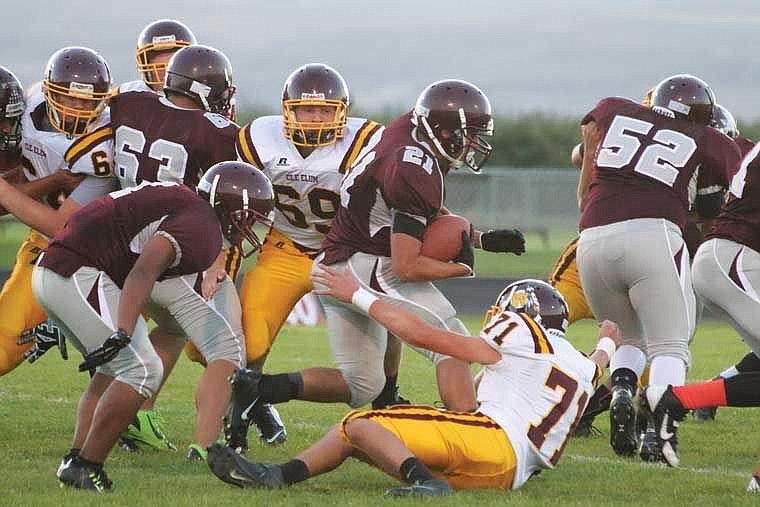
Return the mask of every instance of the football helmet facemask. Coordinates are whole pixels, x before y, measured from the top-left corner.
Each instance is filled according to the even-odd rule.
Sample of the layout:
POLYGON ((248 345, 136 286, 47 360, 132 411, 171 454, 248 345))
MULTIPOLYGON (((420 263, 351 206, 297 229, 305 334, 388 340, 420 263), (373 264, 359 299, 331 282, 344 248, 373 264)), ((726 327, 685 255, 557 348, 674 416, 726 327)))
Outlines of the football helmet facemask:
POLYGON ((262 243, 252 228, 255 222, 271 228, 270 214, 274 210, 275 198, 271 182, 263 172, 246 163, 234 161, 220 162, 208 169, 198 184, 198 194, 212 205, 219 219, 224 236, 231 244, 240 248, 243 257, 248 257, 260 249, 262 243), (244 253, 242 245, 243 240, 247 240, 254 248, 244 253))
POLYGON ((343 138, 346 124, 350 100, 348 87, 342 76, 334 69, 327 65, 319 63, 311 63, 298 68, 289 76, 284 85, 282 100, 284 129, 284 136, 297 146, 308 147, 317 147, 330 145, 343 138), (333 118, 327 121, 298 121, 295 108, 307 106, 335 108, 333 118))
POLYGON ((105 107, 110 94, 112 81, 109 66, 103 57, 91 49, 83 47, 66 47, 53 54, 47 64, 42 85, 43 92, 46 102, 48 117, 53 128, 75 137, 86 134, 88 129, 98 118, 105 107))
POLYGON ((187 96, 193 100, 203 109, 229 118, 232 98, 235 92, 235 88, 232 83, 232 67, 230 61, 220 50, 204 45, 192 45, 182 48, 176 52, 169 62, 167 67, 164 88, 165 93, 171 92, 187 96))
POLYGON ((152 22, 146 26, 138 36, 136 54, 136 62, 138 70, 144 82, 151 87, 156 86, 161 87, 164 82, 164 77, 168 64, 164 63, 153 63, 153 58, 156 54, 169 52, 173 53, 183 47, 189 46, 198 43, 192 31, 182 22, 171 19, 161 19, 152 22))
POLYGON ((564 334, 568 326, 569 311, 566 301, 559 291, 544 281, 532 279, 525 279, 510 284, 502 291, 486 314, 486 322, 495 316, 507 311, 519 313, 525 313, 548 330, 555 330, 564 334))
POLYGON ((697 77, 685 74, 668 77, 656 86, 651 98, 652 109, 664 109, 670 112, 677 118, 689 120, 699 124, 709 125, 713 115, 713 111, 716 101, 714 93, 707 83, 697 77))
POLYGON ((460 80, 446 80, 433 83, 422 91, 413 110, 412 121, 425 136, 430 139, 441 156, 448 160, 450 167, 455 169, 465 166, 475 172, 479 172, 490 156, 492 148, 483 136, 493 136, 494 128, 491 105, 486 95, 476 86, 468 82, 460 80))
POLYGON ((2 122, 2 129, 0 129, 0 152, 16 150, 20 145, 22 136, 21 133, 21 121, 25 106, 24 92, 21 83, 14 74, 4 67, 0 66, 0 122, 2 122))

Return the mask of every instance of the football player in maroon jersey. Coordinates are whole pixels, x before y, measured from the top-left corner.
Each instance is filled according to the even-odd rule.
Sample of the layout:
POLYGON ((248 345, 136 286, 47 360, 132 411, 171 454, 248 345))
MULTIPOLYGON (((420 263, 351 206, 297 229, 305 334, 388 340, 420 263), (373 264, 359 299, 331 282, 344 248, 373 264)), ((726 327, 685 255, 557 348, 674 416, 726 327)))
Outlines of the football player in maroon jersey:
POLYGON ((636 451, 637 441, 633 395, 647 359, 651 362, 650 385, 683 385, 689 359, 688 342, 695 328, 696 308, 683 232, 693 193, 689 190, 696 181, 695 207, 702 217, 711 218, 718 213, 728 172, 741 159, 738 147, 728 137, 709 127, 715 102, 714 94, 707 84, 694 76, 678 75, 664 80, 653 91, 651 109, 619 97, 604 98, 582 121, 586 149, 578 191, 581 213, 578 264, 582 285, 596 318, 615 321, 621 326, 624 342, 612 360, 613 397, 610 408, 612 446, 617 454, 630 455, 636 451))
MULTIPOLYGON (((32 284, 39 303, 85 357, 79 371, 96 370, 79 403, 77 424, 71 450, 65 456, 58 471, 59 481, 67 486, 98 491, 111 490, 111 483, 103 469, 103 463, 120 434, 132 420, 143 401, 156 391, 164 378, 162 362, 149 340, 146 323, 141 314, 156 284, 161 280, 204 271, 214 262, 226 241, 239 247, 246 239, 256 248, 261 244, 251 228, 256 221, 266 221, 274 206, 274 193, 268 178, 252 166, 239 162, 223 162, 209 169, 199 184, 198 194, 181 184, 167 182, 149 183, 114 192, 85 206, 71 216, 62 232, 53 239, 35 268, 32 284)), ((225 366, 229 374, 243 362, 242 342, 218 341, 202 348, 209 359, 209 370, 225 366)), ((219 405, 226 405, 231 390, 228 384, 215 394, 219 405)))
MULTIPOLYGON (((454 262, 442 262, 419 254, 427 223, 444 212, 444 179, 449 170, 464 167, 479 172, 492 151, 485 138, 493 134, 491 104, 480 89, 466 81, 448 80, 431 84, 421 94, 414 109, 375 133, 341 185, 341 205, 315 264, 349 266, 367 289, 389 300, 412 309, 434 325, 467 334, 467 330, 456 316, 456 310, 430 281, 459 276, 473 276, 473 243, 489 251, 523 253, 524 239, 518 230, 503 230, 463 235, 462 249, 454 262)), ((359 407, 371 402, 383 388, 385 381, 383 362, 387 336, 386 330, 364 314, 327 297, 324 302, 331 345, 338 368, 312 368, 290 374, 258 375, 249 370, 240 370, 233 381, 233 401, 226 428, 230 445, 237 448, 242 440, 248 410, 256 401, 256 392, 260 392, 259 403, 279 403, 294 399, 322 402, 340 402, 359 407)), ((476 406, 473 387, 446 379, 469 373, 467 363, 443 355, 419 350, 435 363, 442 400, 451 410, 473 410, 476 406)))

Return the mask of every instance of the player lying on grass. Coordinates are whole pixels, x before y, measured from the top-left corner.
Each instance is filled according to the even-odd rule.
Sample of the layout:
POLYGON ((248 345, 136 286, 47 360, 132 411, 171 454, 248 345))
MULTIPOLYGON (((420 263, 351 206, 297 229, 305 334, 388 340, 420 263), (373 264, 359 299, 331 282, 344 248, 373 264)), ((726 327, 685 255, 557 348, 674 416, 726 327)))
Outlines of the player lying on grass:
MULTIPOLYGON (((541 470, 555 466, 620 338, 618 326, 608 321, 602 324, 597 349, 589 358, 576 350, 564 338, 567 321, 567 307, 561 295, 545 282, 528 279, 506 287, 490 310, 480 336, 472 337, 434 327, 412 312, 381 300, 360 286, 351 273, 324 266, 312 276, 319 293, 353 304, 407 343, 466 361, 485 365, 477 390, 479 410, 472 413, 452 412, 424 406, 398 406, 388 409, 351 412, 320 440, 289 462, 280 465, 251 462, 227 447, 215 443, 209 450, 208 462, 211 469, 221 480, 240 487, 281 488, 335 469, 351 455, 408 484, 388 491, 393 496, 421 495, 438 496, 451 494, 453 489, 484 488, 516 489, 541 470)), ((473 383, 468 374, 450 381, 473 383)))

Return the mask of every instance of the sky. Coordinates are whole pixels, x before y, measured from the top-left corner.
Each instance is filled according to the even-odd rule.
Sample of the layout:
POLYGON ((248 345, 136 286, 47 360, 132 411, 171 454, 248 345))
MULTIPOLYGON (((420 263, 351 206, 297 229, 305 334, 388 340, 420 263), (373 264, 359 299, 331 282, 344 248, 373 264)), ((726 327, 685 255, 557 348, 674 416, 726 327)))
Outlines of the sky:
POLYGON ((14 71, 26 85, 41 79, 47 58, 57 49, 71 45, 85 45, 102 52, 112 68, 115 83, 137 79, 133 55, 138 34, 152 20, 167 17, 179 19, 191 27, 199 41, 222 50, 231 60, 240 104, 273 111, 278 110, 283 82, 291 71, 305 63, 319 61, 335 67, 349 83, 354 108, 366 112, 399 111, 411 108, 419 92, 430 82, 447 78, 467 79, 482 88, 490 98, 496 113, 507 115, 534 112, 580 117, 604 96, 617 95, 639 98, 648 88, 671 74, 693 73, 712 85, 719 101, 741 119, 760 119, 760 93, 756 90, 760 64, 760 2, 753 0, 628 1, 594 0, 575 1, 419 0, 373 2, 335 0, 274 2, 218 0, 134 0, 114 2, 32 0, 13 4, 34 15, 7 16, 0 37, 0 64, 14 71))

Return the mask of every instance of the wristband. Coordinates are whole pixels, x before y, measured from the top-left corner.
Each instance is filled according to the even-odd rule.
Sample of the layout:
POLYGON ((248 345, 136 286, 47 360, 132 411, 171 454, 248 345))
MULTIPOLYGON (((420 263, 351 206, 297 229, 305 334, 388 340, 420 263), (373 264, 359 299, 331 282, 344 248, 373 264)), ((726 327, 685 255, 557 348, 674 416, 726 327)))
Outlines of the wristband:
POLYGON ((611 338, 607 337, 603 337, 599 339, 599 340, 596 346, 596 350, 600 350, 606 353, 608 357, 608 360, 612 361, 611 360, 613 356, 616 349, 615 342, 611 338))
POLYGON ((360 287, 357 291, 354 292, 351 302, 366 314, 369 315, 370 308, 373 303, 379 299, 377 297, 365 289, 360 287))

